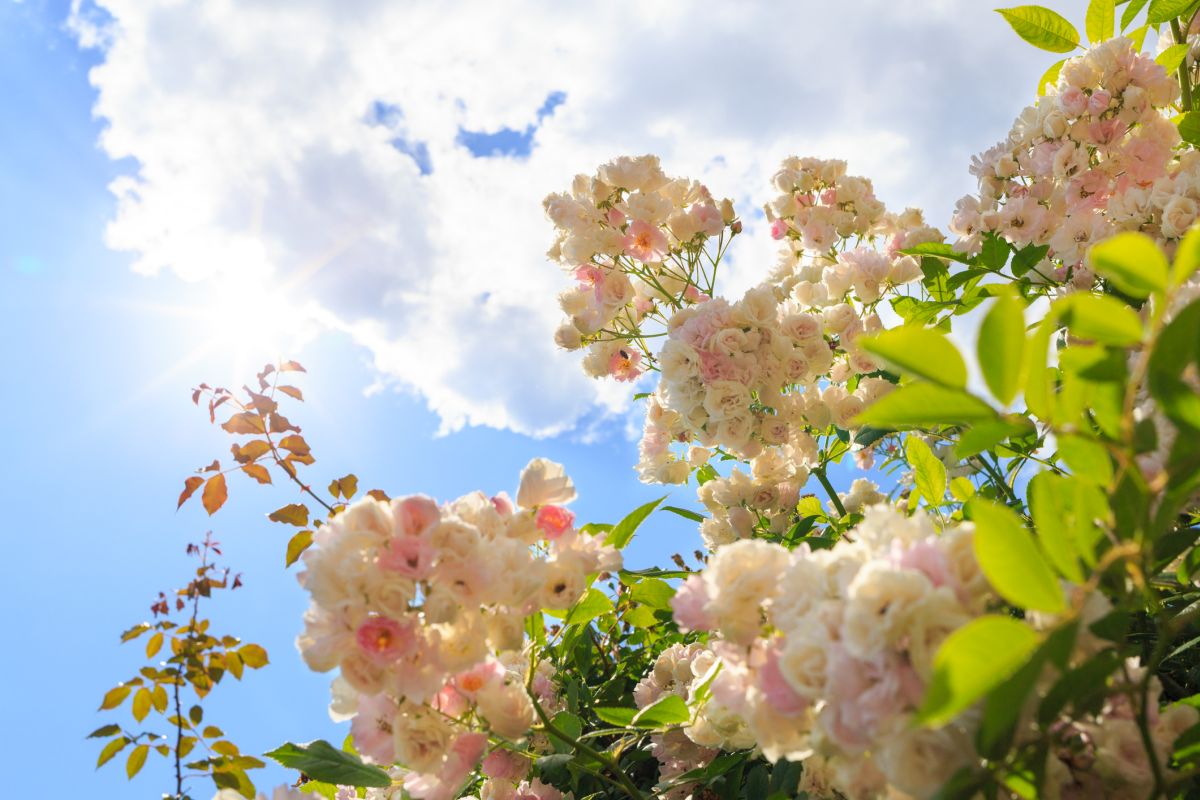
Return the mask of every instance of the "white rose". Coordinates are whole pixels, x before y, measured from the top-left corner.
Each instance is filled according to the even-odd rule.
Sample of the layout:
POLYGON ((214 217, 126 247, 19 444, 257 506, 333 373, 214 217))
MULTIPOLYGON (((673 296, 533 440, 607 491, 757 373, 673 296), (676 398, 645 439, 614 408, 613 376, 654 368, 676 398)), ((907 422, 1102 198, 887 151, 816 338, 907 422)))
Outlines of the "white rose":
POLYGON ((517 504, 525 509, 543 505, 560 505, 568 503, 575 499, 576 493, 573 483, 566 474, 563 465, 541 458, 535 458, 522 471, 517 497, 517 504))

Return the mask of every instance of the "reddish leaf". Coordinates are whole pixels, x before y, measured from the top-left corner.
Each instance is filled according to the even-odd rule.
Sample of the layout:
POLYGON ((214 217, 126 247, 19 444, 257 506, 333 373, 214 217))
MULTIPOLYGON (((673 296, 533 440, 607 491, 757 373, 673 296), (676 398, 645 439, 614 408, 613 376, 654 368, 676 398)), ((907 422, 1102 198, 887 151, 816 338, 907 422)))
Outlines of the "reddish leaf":
POLYGON ((289 451, 298 455, 306 455, 310 453, 310 447, 302 436, 298 435, 290 435, 283 438, 280 443, 280 446, 289 451))
POLYGON ((221 470, 220 464, 219 460, 215 460, 207 466, 198 471, 203 472, 220 472, 221 470))
POLYGON ((269 519, 273 521, 289 524, 299 527, 303 527, 308 524, 309 515, 309 511, 305 505, 301 504, 289 504, 269 514, 269 519))
POLYGON ((201 395, 201 389, 197 389, 193 391, 192 398, 194 405, 198 406, 198 402, 201 395))
POLYGON ((265 440, 252 440, 243 445, 233 444, 231 450, 236 461, 243 464, 253 461, 264 455, 270 451, 270 446, 265 440))
POLYGON ((254 392, 247 387, 243 387, 250 398, 249 406, 255 410, 262 413, 270 413, 276 410, 278 404, 269 397, 263 394, 259 394, 254 392))
POLYGON ((280 371, 293 371, 306 372, 305 368, 295 361, 288 360, 281 363, 279 367, 280 371))
POLYGON ((210 478, 205 484, 202 496, 202 502, 209 515, 213 514, 227 501, 227 488, 224 474, 217 474, 210 478))
POLYGON ((246 464, 241 468, 245 473, 255 479, 261 484, 269 484, 272 482, 268 470, 260 464, 246 464))
POLYGON ((265 432, 263 421, 259 415, 249 412, 243 412, 232 415, 226 422, 221 425, 222 429, 232 434, 253 434, 265 432))
POLYGON ((177 509, 192 496, 199 486, 204 483, 203 478, 196 476, 185 479, 185 487, 181 493, 178 500, 177 509))
POLYGON ((269 430, 273 433, 291 431, 300 432, 300 428, 291 424, 285 417, 279 414, 270 414, 269 430))
POLYGON ((301 390, 296 387, 288 385, 281 385, 277 387, 277 389, 287 395, 297 400, 302 401, 304 400, 301 390))

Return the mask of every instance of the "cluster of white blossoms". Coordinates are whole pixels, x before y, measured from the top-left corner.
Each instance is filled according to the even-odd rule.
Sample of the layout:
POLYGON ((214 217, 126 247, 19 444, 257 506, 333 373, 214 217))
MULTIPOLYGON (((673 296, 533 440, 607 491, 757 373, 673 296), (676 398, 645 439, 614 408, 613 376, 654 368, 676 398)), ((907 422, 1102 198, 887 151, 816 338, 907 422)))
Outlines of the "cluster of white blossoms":
POLYGON ((962 525, 939 534, 922 511, 910 517, 885 504, 868 507, 853 536, 826 550, 811 551, 806 545, 793 550, 752 538, 717 549, 703 571, 688 578, 673 600, 676 621, 683 629, 711 631, 722 666, 711 686, 712 698, 744 721, 755 743, 769 760, 803 760, 816 752, 845 773, 833 782, 847 796, 884 796, 888 786, 917 797, 927 797, 970 758, 969 736, 954 725, 938 731, 914 728, 909 724, 932 673, 932 658, 943 639, 983 611, 991 592, 973 556, 971 527, 962 525), (914 765, 913 753, 936 754, 931 765, 914 765))
POLYGON ((566 609, 579 600, 596 574, 619 568, 620 554, 597 538, 575 530, 573 514, 564 506, 575 498, 575 488, 561 465, 537 458, 524 469, 515 502, 503 493, 490 498, 479 491, 442 505, 419 495, 384 502, 371 497, 354 503, 317 530, 299 579, 313 599, 297 644, 307 664, 316 671, 341 670, 335 690, 335 711, 354 718, 352 731, 357 749, 376 763, 406 767, 404 786, 410 796, 424 799, 452 797, 485 754, 489 733, 511 741, 524 738, 534 720, 535 710, 526 687, 532 680, 535 695, 551 701, 544 675, 529 676, 525 649, 525 617, 542 609, 566 609))
POLYGON ((631 381, 643 372, 653 356, 642 334, 647 324, 664 324, 670 312, 707 298, 711 293, 716 261, 730 238, 741 229, 729 200, 716 201, 705 186, 693 180, 665 176, 655 155, 621 157, 601 166, 594 176, 577 175, 570 192, 548 195, 543 206, 556 228, 556 240, 548 255, 575 276, 579 284, 558 297, 567 319, 554 336, 559 345, 571 349, 588 347, 584 363, 587 374, 631 381), (705 250, 715 240, 716 254, 705 250))
POLYGON ((590 345, 583 366, 588 375, 633 380, 651 365, 662 374, 649 403, 637 471, 646 482, 683 483, 718 450, 747 462, 774 448, 778 457, 767 459, 774 474, 780 461, 788 461, 785 497, 802 487, 810 464, 793 456, 810 450, 803 437, 835 427, 847 429, 855 415, 891 388, 890 382, 872 375, 880 366, 854 342, 885 327, 874 306, 889 292, 922 276, 919 261, 902 250, 944 238, 914 210, 892 215, 875 196, 869 179, 847 175, 845 161, 787 158, 773 180, 781 194, 766 207, 773 235, 783 243, 780 261, 765 281, 734 301, 710 295, 725 240, 722 225, 739 230, 732 208, 723 202, 719 211, 705 190, 693 181, 668 180, 653 157, 612 161, 591 178, 577 178, 572 193, 549 196, 545 204, 560 233, 550 256, 575 272, 582 284, 560 298, 571 319, 556 335, 560 346, 590 345), (632 220, 656 221, 655 246, 645 250, 632 232, 632 220), (681 228, 682 222, 706 217, 712 225, 681 228), (710 255, 703 247, 718 235, 718 253, 710 255))
POLYGON ((950 227, 959 237, 956 248, 977 253, 985 232, 994 232, 1016 246, 1049 245, 1048 258, 1034 268, 1035 279, 1061 282, 1069 279, 1078 288, 1089 289, 1095 279, 1085 257, 1089 246, 1121 230, 1141 230, 1170 248, 1200 215, 1200 153, 1175 151, 1181 137, 1168 115, 1180 91, 1174 77, 1125 37, 1107 40, 1063 64, 1056 86, 1044 99, 1020 113, 1007 139, 974 159, 971 171, 979 180, 979 194, 960 199, 950 227))
MULTIPOLYGON (((999 602, 975 560, 972 525, 964 523, 939 532, 922 510, 909 517, 891 505, 872 505, 849 537, 826 550, 794 549, 750 538, 718 549, 701 572, 688 577, 672 601, 676 621, 683 630, 711 632, 708 645, 677 646, 642 684, 658 687, 686 685, 677 665, 690 660, 691 687, 710 684, 710 695, 698 702, 697 719, 716 716, 725 730, 749 737, 730 745, 694 726, 682 729, 692 743, 718 749, 756 746, 768 760, 804 761, 807 790, 823 797, 833 790, 848 798, 932 797, 959 768, 981 763, 972 746, 981 715, 971 708, 939 730, 911 724, 932 677, 934 656, 943 640, 999 602)), ((1095 716, 1063 721, 1050 781, 1056 797, 1144 797, 1154 781, 1128 700, 1116 699, 1095 716)), ((1151 734, 1165 764, 1175 737, 1200 717, 1191 706, 1172 706, 1151 719, 1151 734)), ((1091 593, 1082 602, 1084 623, 1091 623, 1112 609, 1101 595, 1091 593)), ((1103 644, 1086 631, 1079 633, 1073 665, 1094 656, 1103 644)), ((1045 631, 1058 620, 1031 613, 1028 624, 1045 631)), ((1034 696, 1043 696, 1060 674, 1048 670, 1034 696)), ((1142 674, 1131 662, 1128 680, 1136 683, 1142 674)), ((711 754, 679 749, 693 758, 711 759, 711 754)), ((1017 735, 1038 735, 1031 721, 1017 735)))

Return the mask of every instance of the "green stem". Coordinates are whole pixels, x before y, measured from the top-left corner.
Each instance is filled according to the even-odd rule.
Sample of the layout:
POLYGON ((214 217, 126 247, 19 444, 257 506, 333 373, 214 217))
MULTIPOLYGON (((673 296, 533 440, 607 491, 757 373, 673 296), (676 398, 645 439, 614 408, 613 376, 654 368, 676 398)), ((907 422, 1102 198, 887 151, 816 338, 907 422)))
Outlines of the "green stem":
MULTIPOLYGON (((1182 107, 1185 112, 1191 111, 1193 106, 1192 100, 1191 83, 1188 73, 1187 59, 1185 55, 1178 68, 1179 83, 1181 88, 1181 99, 1182 107)), ((1172 19, 1170 23, 1173 35, 1177 44, 1186 44, 1187 39, 1179 24, 1178 19, 1172 19)))
POLYGON ((816 476, 826 491, 832 503, 839 513, 840 517, 845 517, 847 512, 840 498, 828 478, 825 471, 825 466, 823 465, 812 471, 816 476))

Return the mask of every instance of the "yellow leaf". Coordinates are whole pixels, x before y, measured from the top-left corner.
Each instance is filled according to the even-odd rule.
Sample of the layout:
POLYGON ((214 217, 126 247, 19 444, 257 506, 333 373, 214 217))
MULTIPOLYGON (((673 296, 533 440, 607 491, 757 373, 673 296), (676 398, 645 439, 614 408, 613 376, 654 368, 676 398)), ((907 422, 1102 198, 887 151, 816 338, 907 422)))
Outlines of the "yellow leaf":
POLYGON ((243 445, 234 444, 230 447, 235 460, 239 463, 245 463, 253 461, 269 452, 270 447, 267 441, 255 439, 248 442, 243 445))
POLYGON ((161 648, 163 643, 163 633, 160 631, 154 634, 147 642, 145 650, 147 658, 153 658, 161 648))
POLYGON ((128 744, 128 740, 123 736, 119 736, 108 742, 102 750, 98 758, 97 768, 113 758, 116 754, 128 744))
POLYGON ((290 435, 283 438, 280 442, 280 446, 289 451, 298 455, 306 455, 310 453, 310 447, 302 436, 298 435, 290 435))
POLYGON ((289 504, 269 514, 268 518, 273 521, 289 524, 299 527, 302 527, 308 524, 309 512, 306 506, 302 504, 289 504))
POLYGON ((108 691, 105 695, 99 710, 109 710, 115 708, 120 705, 131 692, 131 687, 127 685, 120 685, 108 691))
POLYGON ((151 693, 149 689, 145 688, 140 688, 134 696, 132 704, 132 713, 135 719, 140 723, 148 714, 151 707, 151 693))
POLYGON ((287 546, 285 562, 285 568, 291 566, 311 544, 313 535, 311 530, 302 530, 292 537, 287 546))
POLYGON ((202 503, 210 516, 220 509, 227 499, 227 489, 224 474, 217 474, 206 481, 202 496, 202 503))
POLYGON ((255 669, 265 666, 268 662, 267 652, 260 645, 254 644, 247 644, 238 649, 238 654, 244 663, 250 668, 255 669))
POLYGON ((156 685, 152 693, 152 703, 155 709, 160 713, 165 713, 168 705, 168 696, 165 688, 161 685, 156 685))
POLYGON ((231 651, 227 655, 225 662, 225 666, 229 673, 233 675, 238 680, 242 679, 244 668, 243 662, 236 652, 231 651))
POLYGON ((126 768, 127 777, 131 779, 140 771, 146 760, 149 748, 147 744, 136 746, 127 759, 126 768))
POLYGON ((247 464, 242 467, 242 471, 262 484, 269 484, 272 482, 268 470, 260 464, 247 464))
POLYGON ((266 429, 262 417, 252 412, 241 412, 231 416, 221 427, 231 434, 249 434, 264 433, 266 429))
POLYGON ((220 754, 225 756, 236 757, 240 752, 236 745, 227 740, 221 740, 211 744, 211 749, 220 754))

